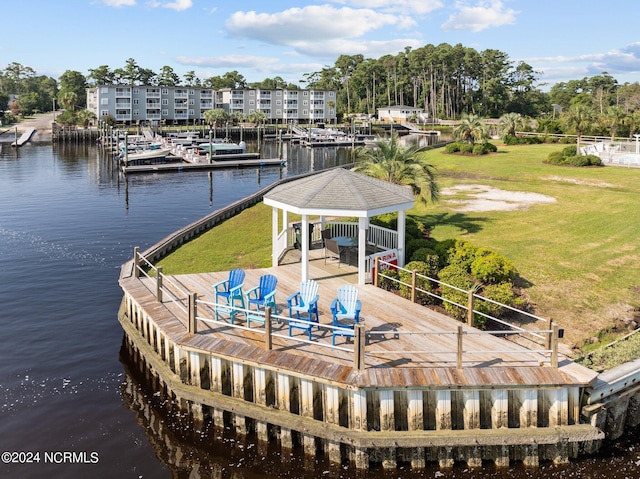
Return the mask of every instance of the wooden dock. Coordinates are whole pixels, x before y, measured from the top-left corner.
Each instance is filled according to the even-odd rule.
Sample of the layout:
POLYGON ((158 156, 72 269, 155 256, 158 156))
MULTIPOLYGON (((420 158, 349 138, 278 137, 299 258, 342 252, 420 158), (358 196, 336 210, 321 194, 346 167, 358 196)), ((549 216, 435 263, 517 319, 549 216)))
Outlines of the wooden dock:
POLYGON ((320 250, 314 250, 309 272, 320 284, 320 325, 310 342, 300 331, 289 337, 286 297, 298 289, 301 273, 296 250, 291 251, 278 268, 246 270, 245 289, 257 285, 262 273, 278 276, 277 315, 272 316, 268 326, 253 322, 249 328, 241 312, 233 325, 224 316, 216 323, 212 284, 228 277, 228 272, 165 276, 160 283, 153 277, 136 278, 131 269, 124 268, 120 283, 125 295, 120 320, 134 355, 144 361, 170 393, 184 402, 194 418, 211 417, 217 426, 225 426, 223 410, 233 411, 232 425, 240 435, 255 429, 260 440, 277 439, 284 450, 300 445, 313 456, 321 449, 333 462, 351 461, 355 467, 365 469, 374 461, 390 469, 406 459, 415 468, 423 467, 427 459, 448 468, 462 458, 473 468, 488 459, 503 467, 512 459, 536 466, 541 459, 562 463, 582 451, 596 450, 603 436, 598 428, 580 422, 580 396, 597 374, 562 357, 557 368, 551 365, 549 351, 535 351, 495 335, 483 333, 446 316, 371 285, 359 286, 366 343, 339 338, 335 347, 331 345, 331 316, 329 307, 339 285, 357 282, 354 267, 326 264, 320 250), (179 293, 158 295, 159 285, 169 286, 179 293), (362 345, 364 362, 359 365, 356 358, 362 345), (462 348, 462 362, 456 358, 462 348))
POLYGON ((271 158, 245 159, 241 158, 239 159, 234 159, 214 160, 210 162, 192 162, 180 161, 171 163, 148 165, 122 166, 121 169, 126 174, 149 173, 174 172, 196 171, 222 169, 227 168, 242 168, 249 167, 258 168, 270 166, 282 166, 283 160, 275 158, 271 158))
POLYGON ((36 130, 35 128, 27 128, 17 140, 11 143, 12 146, 19 147, 23 146, 26 143, 31 140, 32 136, 35 134, 36 130))

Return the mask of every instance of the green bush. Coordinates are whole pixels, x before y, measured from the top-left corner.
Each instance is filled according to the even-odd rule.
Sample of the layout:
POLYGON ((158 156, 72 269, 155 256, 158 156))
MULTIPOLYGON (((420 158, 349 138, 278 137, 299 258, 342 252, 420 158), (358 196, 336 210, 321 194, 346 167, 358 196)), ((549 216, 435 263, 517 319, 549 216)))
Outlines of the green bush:
POLYGON ((456 239, 447 239, 442 241, 437 242, 435 246, 434 245, 434 250, 440 259, 440 266, 443 267, 450 263, 450 258, 451 250, 455 247, 456 239))
POLYGON ((514 264, 507 260, 502 256, 495 252, 480 247, 477 251, 474 259, 470 266, 470 272, 476 279, 486 284, 496 284, 511 281, 517 273, 514 264))
MULTIPOLYGON (((480 295, 485 298, 515 308, 522 306, 523 300, 513 291, 513 285, 509 282, 504 282, 484 287, 480 295)), ((505 312, 506 308, 492 302, 481 300, 475 300, 474 307, 475 310, 493 317, 500 318, 505 312)), ((482 322, 483 329, 486 322, 486 318, 476 315, 474 323, 478 323, 482 322)))
POLYGON ((562 151, 563 156, 567 157, 576 156, 577 154, 577 146, 573 145, 565 147, 564 147, 562 151))
POLYGON ((459 148, 460 153, 467 154, 471 154, 473 151, 473 145, 472 145, 468 143, 461 143, 460 146, 460 150, 459 148))
POLYGON ((547 158, 547 162, 553 164, 559 165, 565 163, 565 158, 561 151, 556 151, 551 153, 550 153, 547 158))
POLYGON ((399 289, 399 285, 398 281, 399 277, 397 270, 385 270, 383 272, 384 276, 379 276, 378 280, 379 282, 378 284, 380 288, 386 291, 396 291, 399 289))
POLYGON ((438 256, 432 248, 428 247, 423 247, 414 251, 411 255, 407 255, 410 259, 410 261, 426 261, 426 258, 430 256, 435 256, 439 263, 438 256))
POLYGON ((405 298, 410 299, 412 290, 411 285, 412 283, 413 271, 421 275, 416 277, 416 287, 415 302, 423 305, 435 303, 437 299, 426 292, 433 292, 436 288, 437 284, 421 276, 423 276, 434 278, 437 268, 437 257, 434 256, 434 261, 428 263, 420 261, 413 261, 405 265, 405 269, 410 271, 400 270, 399 275, 400 282, 399 289, 400 295, 405 298))
POLYGON ((410 239, 405 243, 405 258, 411 258, 416 251, 420 249, 429 248, 433 248, 435 241, 430 239, 420 238, 416 238, 410 239))
POLYGON ((478 155, 478 156, 486 154, 488 152, 486 152, 483 144, 477 144, 473 146, 473 150, 472 151, 474 155, 478 155))
POLYGON ((466 273, 470 272, 471 265, 475 259, 475 256, 478 249, 476 246, 465 240, 456 240, 453 250, 449 252, 449 263, 459 265, 463 268, 466 273))
POLYGON ((450 264, 438 272, 438 277, 442 282, 463 290, 463 292, 440 284, 441 294, 442 298, 446 300, 443 304, 444 309, 455 318, 460 319, 466 318, 467 310, 452 303, 457 303, 461 305, 466 305, 468 301, 468 291, 474 287, 474 283, 464 267, 460 264, 450 264))
POLYGON ((498 147, 494 144, 489 142, 487 142, 483 144, 483 146, 486 152, 492 152, 494 153, 498 151, 498 147))
POLYGON ((453 143, 449 143, 445 146, 444 151, 447 153, 454 153, 460 151, 460 147, 461 143, 459 142, 451 142, 453 143))

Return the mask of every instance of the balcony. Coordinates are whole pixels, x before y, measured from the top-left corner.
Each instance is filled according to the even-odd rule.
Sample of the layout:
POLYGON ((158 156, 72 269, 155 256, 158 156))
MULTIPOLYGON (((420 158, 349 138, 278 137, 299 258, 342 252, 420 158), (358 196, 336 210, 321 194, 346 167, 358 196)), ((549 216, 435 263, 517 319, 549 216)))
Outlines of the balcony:
POLYGON ((175 112, 174 117, 174 119, 180 120, 184 120, 189 119, 188 115, 187 113, 175 112))
POLYGON ((116 108, 123 109, 130 109, 131 107, 131 102, 127 102, 117 101, 116 104, 116 108))
POLYGON ((188 91, 184 90, 176 90, 174 93, 174 98, 179 99, 188 99, 188 91))
POLYGON ((146 95, 147 98, 161 98, 161 95, 160 90, 147 90, 146 95))
POLYGON ((119 121, 131 121, 132 117, 131 118, 131 114, 116 114, 116 120, 119 121))
POLYGON ((159 120, 161 119, 161 115, 158 113, 147 113, 146 118, 148 120, 159 120))
POLYGON ((130 98, 131 96, 131 88, 116 88, 116 93, 115 91, 116 98, 130 98))
POLYGON ((201 91, 200 98, 203 99, 213 99, 213 94, 214 93, 210 92, 201 91))

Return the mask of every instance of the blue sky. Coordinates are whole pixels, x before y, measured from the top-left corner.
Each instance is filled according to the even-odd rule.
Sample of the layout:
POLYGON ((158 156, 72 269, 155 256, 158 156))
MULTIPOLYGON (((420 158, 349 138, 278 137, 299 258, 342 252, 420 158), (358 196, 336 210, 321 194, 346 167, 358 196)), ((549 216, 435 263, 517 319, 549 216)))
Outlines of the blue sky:
POLYGON ((303 75, 333 64, 340 54, 362 54, 367 58, 374 58, 427 44, 456 43, 479 50, 496 49, 507 53, 513 62, 524 61, 541 73, 539 82, 554 83, 608 72, 621 83, 638 81, 640 77, 640 4, 637 0, 617 0, 611 3, 591 0, 274 0, 248 1, 193 0, 26 0, 2 2, 3 29, 0 38, 0 68, 14 61, 33 68, 39 74, 57 77, 66 70, 75 70, 87 75, 90 68, 106 65, 113 69, 123 67, 127 58, 134 58, 139 66, 159 72, 163 65, 171 66, 179 76, 192 69, 202 79, 237 69, 249 82, 278 76, 297 84, 303 75))

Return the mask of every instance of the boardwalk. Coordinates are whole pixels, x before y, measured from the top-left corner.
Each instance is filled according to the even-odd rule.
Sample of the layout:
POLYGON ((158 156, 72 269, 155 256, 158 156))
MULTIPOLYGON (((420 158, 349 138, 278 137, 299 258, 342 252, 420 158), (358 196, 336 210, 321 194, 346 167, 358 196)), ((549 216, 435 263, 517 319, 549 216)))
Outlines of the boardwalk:
MULTIPOLYGON (((464 326, 462 369, 456 369, 457 329, 461 323, 442 314, 370 285, 359 286, 363 307, 361 315, 367 334, 365 353, 365 370, 354 370, 354 344, 341 337, 337 339, 336 348, 331 348, 331 329, 315 330, 312 344, 289 339, 286 318, 273 323, 273 351, 266 351, 264 325, 253 323, 251 330, 201 320, 214 317, 211 308, 199 306, 196 335, 187 332, 186 297, 177 303, 165 298, 161 306, 155 299, 156 282, 151 278, 122 280, 122 286, 142 305, 147 304, 162 315, 161 325, 174 341, 186 347, 265 364, 281 365, 302 374, 321 377, 327 380, 348 383, 358 387, 431 386, 472 386, 481 387, 519 385, 586 385, 595 377, 595 372, 566 360, 561 360, 559 369, 549 367, 549 353, 535 352, 515 343, 464 326)), ((354 266, 326 264, 316 249, 310 267, 310 277, 320 283, 320 324, 331 325, 330 303, 335 298, 337 287, 345 283, 355 283, 357 279, 354 266)), ((300 265, 294 252, 288 255, 288 263, 277 268, 246 270, 245 291, 258 284, 260 275, 270 273, 278 277, 278 315, 287 316, 286 298, 298 289, 300 278, 300 265)), ((202 304, 215 302, 211 285, 228 277, 227 271, 198 274, 168 276, 165 282, 174 284, 182 291, 196 292, 202 304)), ((244 315, 237 315, 236 325, 246 326, 244 315)), ((303 339, 306 333, 294 330, 294 338, 303 339)))

